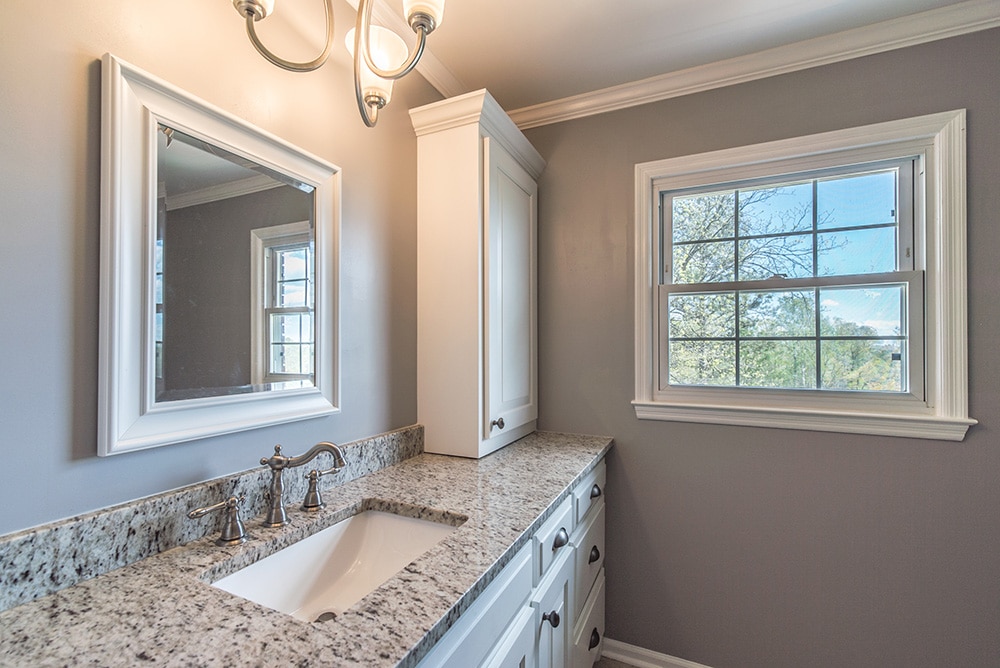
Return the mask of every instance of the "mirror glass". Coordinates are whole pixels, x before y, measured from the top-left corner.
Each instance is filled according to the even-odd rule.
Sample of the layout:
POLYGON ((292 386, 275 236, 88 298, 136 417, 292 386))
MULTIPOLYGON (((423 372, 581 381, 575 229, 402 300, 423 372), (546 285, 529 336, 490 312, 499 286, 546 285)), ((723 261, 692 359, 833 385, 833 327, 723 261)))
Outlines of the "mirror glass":
POLYGON ((158 122, 157 147, 157 218, 153 271, 155 311, 153 332, 156 402, 311 386, 314 378, 314 282, 313 187, 158 122))
POLYGON ((98 454, 103 456, 339 413, 338 257, 341 173, 334 165, 107 53, 102 60, 101 286, 98 407, 98 454))

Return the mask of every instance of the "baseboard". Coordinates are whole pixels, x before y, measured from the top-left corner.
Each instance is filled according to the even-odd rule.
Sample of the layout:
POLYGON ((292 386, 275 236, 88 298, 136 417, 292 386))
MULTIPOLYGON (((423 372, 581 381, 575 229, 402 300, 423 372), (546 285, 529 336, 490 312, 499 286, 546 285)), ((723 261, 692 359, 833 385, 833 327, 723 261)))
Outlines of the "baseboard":
POLYGON ((710 668, 705 665, 659 653, 611 639, 606 637, 603 642, 602 656, 607 658, 626 663, 637 668, 710 668))

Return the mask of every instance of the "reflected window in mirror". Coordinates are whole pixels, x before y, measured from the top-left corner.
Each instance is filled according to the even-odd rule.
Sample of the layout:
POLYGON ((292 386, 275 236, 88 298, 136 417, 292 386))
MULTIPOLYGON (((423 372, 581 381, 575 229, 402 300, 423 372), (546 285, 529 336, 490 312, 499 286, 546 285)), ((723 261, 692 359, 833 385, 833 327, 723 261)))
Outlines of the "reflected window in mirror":
POLYGON ((266 383, 271 384, 282 383, 282 387, 294 387, 296 382, 312 382, 314 365, 314 250, 309 221, 251 230, 251 246, 253 273, 252 307, 254 311, 252 334, 253 366, 252 379, 255 384, 266 383))

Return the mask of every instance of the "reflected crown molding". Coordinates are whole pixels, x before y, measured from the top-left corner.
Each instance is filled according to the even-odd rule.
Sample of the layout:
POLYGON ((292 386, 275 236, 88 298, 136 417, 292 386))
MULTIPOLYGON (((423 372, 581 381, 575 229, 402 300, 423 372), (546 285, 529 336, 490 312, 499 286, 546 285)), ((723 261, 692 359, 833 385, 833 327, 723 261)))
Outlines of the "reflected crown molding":
POLYGON ((270 189, 279 187, 283 185, 267 175, 261 175, 178 194, 165 196, 165 202, 167 211, 184 208, 264 191, 270 189))

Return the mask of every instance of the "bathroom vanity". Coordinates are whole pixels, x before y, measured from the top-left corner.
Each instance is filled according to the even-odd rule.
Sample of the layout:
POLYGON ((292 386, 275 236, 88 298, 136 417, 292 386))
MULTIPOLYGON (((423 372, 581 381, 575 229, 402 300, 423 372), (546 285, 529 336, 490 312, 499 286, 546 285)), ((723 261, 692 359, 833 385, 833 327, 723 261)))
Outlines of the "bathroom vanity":
MULTIPOLYGON (((133 665, 147 662, 165 665, 466 666, 491 665, 590 666, 603 638, 603 559, 604 457, 613 442, 608 438, 537 432, 480 460, 421 454, 323 491, 326 507, 310 514, 298 509, 299 498, 288 499, 290 524, 279 528, 262 528, 259 516, 244 519, 252 539, 238 546, 218 547, 215 533, 81 582, 0 613, 0 663, 19 665, 133 665), (366 509, 457 524, 453 531, 355 604, 328 621, 305 622, 221 590, 210 584, 366 509)), ((53 558, 72 558, 67 550, 53 558)))

